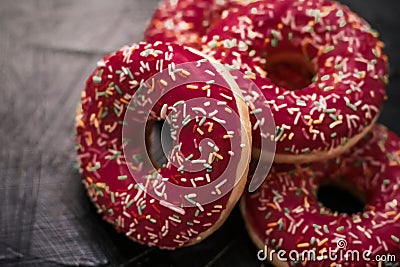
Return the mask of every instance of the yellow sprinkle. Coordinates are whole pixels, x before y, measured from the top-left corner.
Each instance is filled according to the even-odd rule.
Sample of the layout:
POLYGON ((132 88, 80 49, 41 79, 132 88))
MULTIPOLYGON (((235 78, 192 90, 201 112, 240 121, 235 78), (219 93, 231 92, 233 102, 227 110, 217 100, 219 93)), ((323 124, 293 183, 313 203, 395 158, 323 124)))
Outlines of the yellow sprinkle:
POLYGON ((290 133, 288 138, 290 139, 288 140, 292 140, 294 136, 294 133, 292 133, 294 132, 290 133))
POLYGON ((204 132, 199 128, 196 129, 196 130, 200 135, 204 135, 204 132))
POLYGON ((187 85, 186 88, 188 89, 197 90, 198 88, 198 86, 194 85, 187 85))
POLYGON ((232 135, 226 134, 228 135, 224 135, 223 138, 224 139, 228 139, 233 138, 233 135, 232 135))
POLYGON ((190 74, 191 73, 185 70, 182 70, 181 73, 186 76, 189 76, 190 74))
POLYGON ((232 110, 226 107, 225 106, 225 111, 228 113, 232 113, 232 110))
POLYGON ((165 80, 161 79, 160 82, 163 86, 167 86, 168 84, 165 80))
POLYGON ((208 85, 206 85, 202 87, 202 90, 207 90, 212 86, 208 85))

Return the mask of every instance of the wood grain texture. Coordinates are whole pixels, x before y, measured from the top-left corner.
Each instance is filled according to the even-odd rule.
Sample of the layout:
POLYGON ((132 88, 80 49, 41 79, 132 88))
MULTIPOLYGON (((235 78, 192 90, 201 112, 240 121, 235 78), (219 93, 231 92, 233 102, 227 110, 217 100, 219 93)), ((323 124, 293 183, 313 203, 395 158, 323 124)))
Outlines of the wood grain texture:
MULTIPOLYGON (((140 41, 146 23, 158 2, 154 0, 60 0, 56 1, 46 0, 1 0, 0 5, 0 209, 0 266, 254 266, 262 265, 256 258, 256 249, 249 240, 237 208, 222 228, 199 245, 170 252, 135 244, 117 233, 98 216, 85 194, 79 175, 74 167, 75 157, 73 146, 73 127, 75 110, 87 77, 95 67, 98 59, 125 44, 140 41)), ((400 45, 400 20, 397 12, 400 8, 399 1, 380 0, 350 1, 343 1, 364 17, 379 31, 386 44, 391 63, 391 82, 388 88, 389 99, 380 120, 400 135, 400 126, 396 119, 400 111, 400 54, 397 49, 400 45)))

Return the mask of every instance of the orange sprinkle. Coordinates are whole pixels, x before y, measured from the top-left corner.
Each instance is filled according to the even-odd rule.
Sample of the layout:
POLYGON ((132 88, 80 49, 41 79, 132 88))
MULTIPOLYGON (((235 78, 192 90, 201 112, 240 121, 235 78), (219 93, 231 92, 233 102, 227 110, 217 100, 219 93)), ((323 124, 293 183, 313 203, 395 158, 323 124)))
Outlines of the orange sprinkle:
POLYGON ((398 212, 394 211, 389 211, 391 212, 386 212, 385 215, 389 216, 393 216, 398 212))
POLYGON ((125 104, 128 105, 129 105, 129 101, 124 98, 120 98, 120 101, 125 104))
POLYGON ((213 153, 215 157, 216 156, 218 159, 223 160, 223 156, 215 152, 213 153))
POLYGON ((394 219, 392 220, 397 221, 400 219, 400 213, 398 213, 394 218, 394 219))
POLYGON ((267 203, 266 206, 268 206, 276 210, 277 208, 275 204, 271 203, 267 203))
POLYGON ((229 134, 225 135, 224 134, 223 139, 228 139, 233 138, 233 135, 227 135, 229 134))
POLYGON ((282 141, 287 137, 287 135, 285 132, 282 137, 281 137, 279 141, 283 142, 282 141))
POLYGON ((327 242, 328 242, 328 238, 326 238, 322 240, 317 244, 319 247, 323 245, 327 242))
POLYGON ((206 90, 210 89, 211 86, 210 85, 206 85, 201 88, 202 90, 206 90))
POLYGON ((304 205, 307 209, 308 207, 309 209, 310 205, 308 201, 307 197, 305 197, 304 200, 304 205))
POLYGON ((212 133, 213 127, 213 125, 215 124, 211 123, 210 122, 208 129, 209 134, 211 131, 212 133))
POLYGON ((269 228, 275 227, 279 224, 276 222, 271 222, 273 223, 268 223, 267 226, 269 228))
POLYGON ((305 248, 310 246, 310 244, 308 243, 301 243, 297 244, 297 247, 300 248, 305 248))

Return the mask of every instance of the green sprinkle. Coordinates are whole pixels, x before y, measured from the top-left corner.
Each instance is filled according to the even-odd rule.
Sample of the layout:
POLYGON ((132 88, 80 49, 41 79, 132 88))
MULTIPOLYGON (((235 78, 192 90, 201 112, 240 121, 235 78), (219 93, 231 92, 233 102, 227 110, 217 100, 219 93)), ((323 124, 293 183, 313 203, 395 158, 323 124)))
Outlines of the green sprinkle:
POLYGON ((329 80, 329 77, 331 76, 327 75, 325 75, 321 77, 322 82, 323 81, 325 81, 329 80))
POLYGON ((324 225, 323 228, 324 232, 328 234, 329 232, 328 226, 326 225, 324 225))
POLYGON ((278 230, 281 231, 282 231, 284 225, 282 221, 280 220, 278 223, 278 230))
POLYGON ((119 95, 120 94, 121 95, 123 93, 119 86, 117 85, 115 85, 115 88, 119 95))
POLYGON ((272 39, 271 42, 271 46, 273 47, 277 47, 278 45, 278 39, 272 39))
POLYGON ((279 95, 277 98, 280 100, 284 100, 284 96, 283 95, 279 95))
POLYGON ((367 213, 363 213, 363 217, 367 219, 369 218, 369 215, 367 213))
POLYGON ((351 88, 350 90, 349 88, 347 91, 346 89, 346 94, 351 94, 352 92, 351 88))
POLYGON ((380 57, 379 53, 378 53, 377 49, 373 48, 372 50, 372 54, 373 53, 375 57, 380 57))
POLYGON ((102 79, 100 76, 93 76, 92 80, 93 80, 94 83, 101 83, 102 79))
POLYGON ((294 33, 290 32, 288 34, 288 39, 291 41, 293 38, 293 34, 294 33))
POLYGON ((271 216, 271 212, 269 212, 265 215, 265 219, 267 219, 268 220, 271 216))
POLYGON ((310 241, 310 245, 314 245, 315 241, 316 241, 315 237, 311 237, 310 241))
MULTIPOLYGON (((131 200, 126 204, 126 208, 130 208, 134 202, 134 199, 131 200)), ((140 213, 140 215, 141 215, 141 214, 140 213)))
POLYGON ((101 119, 105 118, 108 114, 108 107, 105 107, 103 112, 100 117, 101 119))
POLYGON ((187 222, 187 225, 191 226, 195 225, 191 222, 187 222))
POLYGON ((340 226, 335 229, 338 231, 343 231, 345 229, 344 226, 340 226))
POLYGON ((258 11, 257 8, 253 7, 251 10, 251 14, 257 14, 258 11))
POLYGON ((314 75, 312 79, 312 83, 315 83, 318 79, 318 74, 317 74, 315 75, 314 75))
POLYGON ((377 60, 376 59, 372 59, 374 60, 371 60, 371 64, 376 65, 377 64, 377 60))
POLYGON ((396 242, 397 243, 399 243, 400 241, 400 239, 397 237, 393 235, 391 235, 392 240, 396 242))
POLYGON ((90 169, 91 172, 93 172, 101 168, 101 166, 100 162, 96 162, 96 164, 92 167, 90 169))
POLYGON ((328 46, 324 49, 323 53, 324 51, 325 54, 330 52, 334 50, 334 46, 328 46))
POLYGON ((338 70, 342 69, 342 65, 340 64, 336 64, 335 67, 336 70, 338 70))
POLYGON ((200 210, 197 209, 195 212, 195 217, 198 217, 200 213, 200 210))
POLYGON ((118 180, 126 180, 127 179, 127 175, 120 175, 119 177, 118 175, 118 180))
POLYGON ((154 224, 156 223, 156 220, 154 218, 150 218, 149 221, 154 224))
POLYGON ((388 179, 384 179, 383 182, 384 185, 389 185, 390 184, 390 180, 388 179))
POLYGON ((326 91, 330 91, 334 89, 334 86, 327 86, 326 88, 325 86, 323 90, 326 91))
POLYGON ((256 51, 255 50, 251 50, 249 53, 250 58, 251 57, 254 57, 256 53, 256 51))
POLYGON ((260 108, 253 110, 249 113, 252 114, 257 114, 262 112, 262 109, 260 108))
POLYGON ((341 23, 340 21, 339 25, 341 28, 345 26, 347 23, 345 20, 341 20, 341 23))
POLYGON ((334 108, 330 108, 332 109, 324 109, 323 112, 326 113, 336 113, 336 109, 334 108))
POLYGON ((298 99, 296 102, 297 105, 300 106, 306 106, 306 102, 302 100, 298 99))
POLYGON ((302 189, 301 188, 297 188, 296 190, 296 194, 295 192, 296 196, 298 196, 302 193, 302 189))
POLYGON ((347 105, 346 106, 353 110, 353 111, 357 111, 357 107, 351 103, 349 102, 345 104, 347 105))
POLYGON ((199 126, 201 126, 205 123, 206 119, 206 117, 203 117, 199 123, 199 126))
POLYGON ((111 202, 114 203, 115 203, 115 197, 114 194, 115 196, 114 192, 111 192, 111 202))
POLYGON ((105 92, 97 92, 96 94, 98 97, 105 96, 107 97, 109 95, 105 92))
POLYGON ((333 138, 337 136, 337 133, 336 132, 332 132, 330 136, 332 137, 330 138, 333 138))
POLYGON ((284 210, 286 214, 290 214, 291 213, 290 209, 286 208, 284 210))
POLYGON ((205 83, 208 85, 216 83, 215 82, 215 80, 210 80, 205 83))
POLYGON ((344 15, 343 10, 339 9, 336 13, 337 18, 338 17, 342 17, 344 15))
POLYGON ((321 229, 322 227, 316 224, 313 224, 313 227, 317 229, 321 229))

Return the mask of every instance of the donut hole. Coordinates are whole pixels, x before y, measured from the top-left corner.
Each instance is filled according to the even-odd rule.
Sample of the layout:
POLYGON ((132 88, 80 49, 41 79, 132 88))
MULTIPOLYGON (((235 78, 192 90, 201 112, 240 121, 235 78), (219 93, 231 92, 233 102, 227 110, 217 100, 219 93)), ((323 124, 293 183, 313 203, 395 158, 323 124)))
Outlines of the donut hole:
POLYGON ((267 72, 267 77, 276 85, 284 88, 288 90, 299 90, 305 88, 312 83, 313 78, 317 72, 314 66, 309 57, 301 53, 295 52, 282 52, 280 53, 272 53, 271 55, 267 55, 265 69, 267 72))
POLYGON ((324 184, 319 187, 317 193, 317 197, 318 201, 328 208, 333 212, 344 213, 351 215, 362 212, 365 206, 366 202, 361 193, 357 192, 349 187, 337 184, 324 184))
POLYGON ((173 141, 169 133, 170 133, 171 129, 169 124, 163 120, 159 121, 148 121, 146 125, 146 130, 145 134, 146 138, 146 146, 147 152, 153 165, 157 169, 162 167, 169 162, 167 157, 173 146, 173 141))

